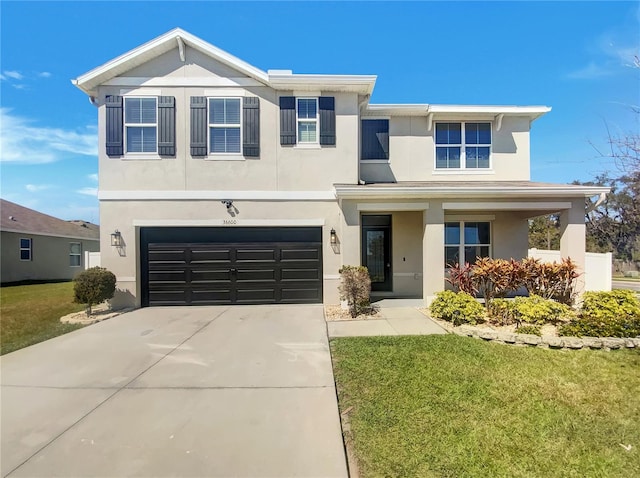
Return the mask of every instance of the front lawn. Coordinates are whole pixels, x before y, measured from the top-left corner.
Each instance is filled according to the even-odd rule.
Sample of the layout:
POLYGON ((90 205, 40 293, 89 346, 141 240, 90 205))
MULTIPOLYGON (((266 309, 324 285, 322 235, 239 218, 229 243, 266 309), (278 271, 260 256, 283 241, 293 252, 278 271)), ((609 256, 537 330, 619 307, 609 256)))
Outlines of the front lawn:
POLYGON ((13 351, 63 334, 81 327, 80 325, 63 324, 58 320, 64 315, 83 310, 83 305, 73 304, 73 282, 68 282, 0 287, 0 354, 5 354, 13 351))
POLYGON ((344 338, 332 340, 331 346, 341 411, 350 425, 347 440, 351 440, 362 477, 480 477, 569 477, 597 476, 618 477, 640 476, 640 351, 562 351, 514 347, 451 335, 440 336, 344 338))

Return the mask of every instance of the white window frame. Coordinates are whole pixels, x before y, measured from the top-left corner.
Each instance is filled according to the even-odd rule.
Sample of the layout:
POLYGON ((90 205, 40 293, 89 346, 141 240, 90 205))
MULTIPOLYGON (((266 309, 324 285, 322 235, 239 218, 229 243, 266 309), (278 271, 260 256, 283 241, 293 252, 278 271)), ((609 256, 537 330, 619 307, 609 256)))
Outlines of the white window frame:
POLYGON ((231 156, 235 157, 234 159, 243 159, 243 130, 242 126, 243 120, 243 101, 242 97, 236 96, 207 96, 207 145, 208 157, 214 158, 227 157, 231 156), (239 101, 239 110, 240 112, 238 125, 230 124, 210 123, 210 99, 221 99, 225 100, 230 99, 235 99, 239 101), (238 126, 240 138, 240 148, 239 152, 211 152, 211 128, 220 127, 234 127, 238 126))
POLYGON ((82 267, 82 243, 80 242, 70 242, 69 245, 69 263, 70 267, 82 267), (72 251, 72 247, 74 244, 78 245, 80 248, 80 252, 78 253, 73 253, 72 251), (71 258, 76 256, 79 258, 79 262, 76 266, 71 263, 71 258))
POLYGON ((441 121, 435 122, 433 129, 434 153, 434 172, 460 171, 482 173, 493 171, 492 157, 492 146, 494 137, 493 130, 493 121, 479 120, 457 121, 453 120, 451 121, 441 121), (466 123, 472 123, 476 124, 480 123, 489 124, 491 139, 490 144, 466 144, 466 123), (436 130, 438 124, 451 124, 458 123, 461 125, 461 143, 457 144, 438 144, 436 138, 436 130), (466 167, 466 147, 489 147, 489 166, 485 168, 477 168, 466 167), (460 168, 437 167, 437 147, 460 147, 460 168))
POLYGON ((158 121, 158 96, 154 95, 133 95, 129 96, 124 96, 123 113, 123 123, 124 127, 123 136, 124 152, 126 156, 158 156, 158 136, 159 132, 158 121), (128 99, 154 99, 156 107, 156 119, 155 123, 126 123, 126 104, 128 99), (154 127, 156 131, 156 137, 155 150, 147 152, 134 152, 128 151, 127 136, 127 127, 154 127))
MULTIPOLYGON (((460 228, 460 242, 458 245, 458 250, 459 264, 463 265, 467 262, 469 262, 465 256, 465 248, 467 245, 464 239, 464 228, 466 223, 487 223, 489 226, 489 243, 487 244, 482 243, 476 244, 470 244, 468 245, 488 247, 488 257, 493 257, 493 251, 492 247, 493 237, 493 222, 491 221, 474 219, 462 220, 445 220, 445 228, 447 223, 457 223, 460 228)), ((446 250, 447 247, 455 247, 455 244, 446 244, 446 236, 443 246, 446 250)), ((445 268, 449 270, 449 265, 445 263, 445 268)), ((446 259, 446 252, 445 253, 445 261, 446 259)))
POLYGON ((319 111, 319 97, 303 97, 296 97, 296 144, 302 146, 309 145, 314 146, 319 145, 320 130, 319 111), (315 119, 307 118, 299 118, 299 100, 314 100, 316 105, 316 115, 315 119), (310 123, 315 122, 316 126, 316 136, 315 141, 300 141, 299 128, 301 122, 310 123))
POLYGON ((32 238, 28 238, 22 237, 20 238, 19 239, 19 256, 21 261, 32 261, 32 251, 33 245, 32 238), (29 258, 27 259, 23 259, 22 256, 22 251, 26 251, 24 250, 29 251, 29 258), (27 248, 22 247, 22 241, 25 240, 29 241, 29 247, 27 248))

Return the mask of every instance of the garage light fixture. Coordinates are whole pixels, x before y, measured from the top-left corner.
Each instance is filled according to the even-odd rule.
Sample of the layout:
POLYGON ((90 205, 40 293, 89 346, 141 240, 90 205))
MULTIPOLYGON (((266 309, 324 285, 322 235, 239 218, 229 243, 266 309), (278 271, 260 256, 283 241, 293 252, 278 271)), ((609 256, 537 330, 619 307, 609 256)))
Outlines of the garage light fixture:
POLYGON ((337 235, 335 229, 332 228, 330 232, 330 243, 333 245, 337 244, 337 235))
POLYGON ((111 246, 116 247, 121 247, 123 246, 123 242, 121 233, 117 229, 110 235, 111 237, 111 246))

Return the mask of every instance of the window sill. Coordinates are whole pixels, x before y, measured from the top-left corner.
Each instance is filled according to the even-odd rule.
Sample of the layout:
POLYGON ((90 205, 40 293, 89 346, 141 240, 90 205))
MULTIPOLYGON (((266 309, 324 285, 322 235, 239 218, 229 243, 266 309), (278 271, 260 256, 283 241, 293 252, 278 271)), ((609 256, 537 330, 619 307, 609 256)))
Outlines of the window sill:
POLYGON ((163 159, 162 157, 156 154, 143 154, 137 155, 129 153, 130 154, 123 155, 121 159, 128 161, 142 160, 146 161, 147 160, 159 160, 163 159))
POLYGON ((461 174, 466 175, 492 175, 496 172, 492 169, 436 169, 432 171, 432 175, 457 175, 461 174))
POLYGON ((296 143, 298 144, 294 145, 294 149, 321 149, 321 145, 318 143, 296 143))
POLYGON ((231 155, 222 154, 220 155, 210 155, 203 158, 206 161, 245 161, 246 159, 243 155, 239 154, 235 154, 231 155))
POLYGON ((380 159, 361 159, 359 160, 360 164, 390 164, 390 160, 380 159))

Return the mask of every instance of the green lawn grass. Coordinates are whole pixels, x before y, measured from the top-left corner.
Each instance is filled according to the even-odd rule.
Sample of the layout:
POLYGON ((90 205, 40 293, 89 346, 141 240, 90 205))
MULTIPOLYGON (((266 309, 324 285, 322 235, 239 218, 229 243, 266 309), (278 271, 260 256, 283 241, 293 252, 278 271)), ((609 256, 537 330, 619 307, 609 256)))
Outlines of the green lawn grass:
POLYGON ((0 287, 0 354, 5 354, 68 332, 82 327, 78 325, 61 324, 59 318, 70 313, 83 310, 83 305, 73 303, 73 282, 60 282, 53 283, 0 287))
POLYGON ((341 411, 349 423, 347 439, 352 444, 362 477, 621 477, 640 476, 640 351, 559 351, 501 345, 464 337, 446 335, 442 336, 343 338, 333 340, 331 346, 341 411), (633 447, 628 452, 622 445, 633 447))

